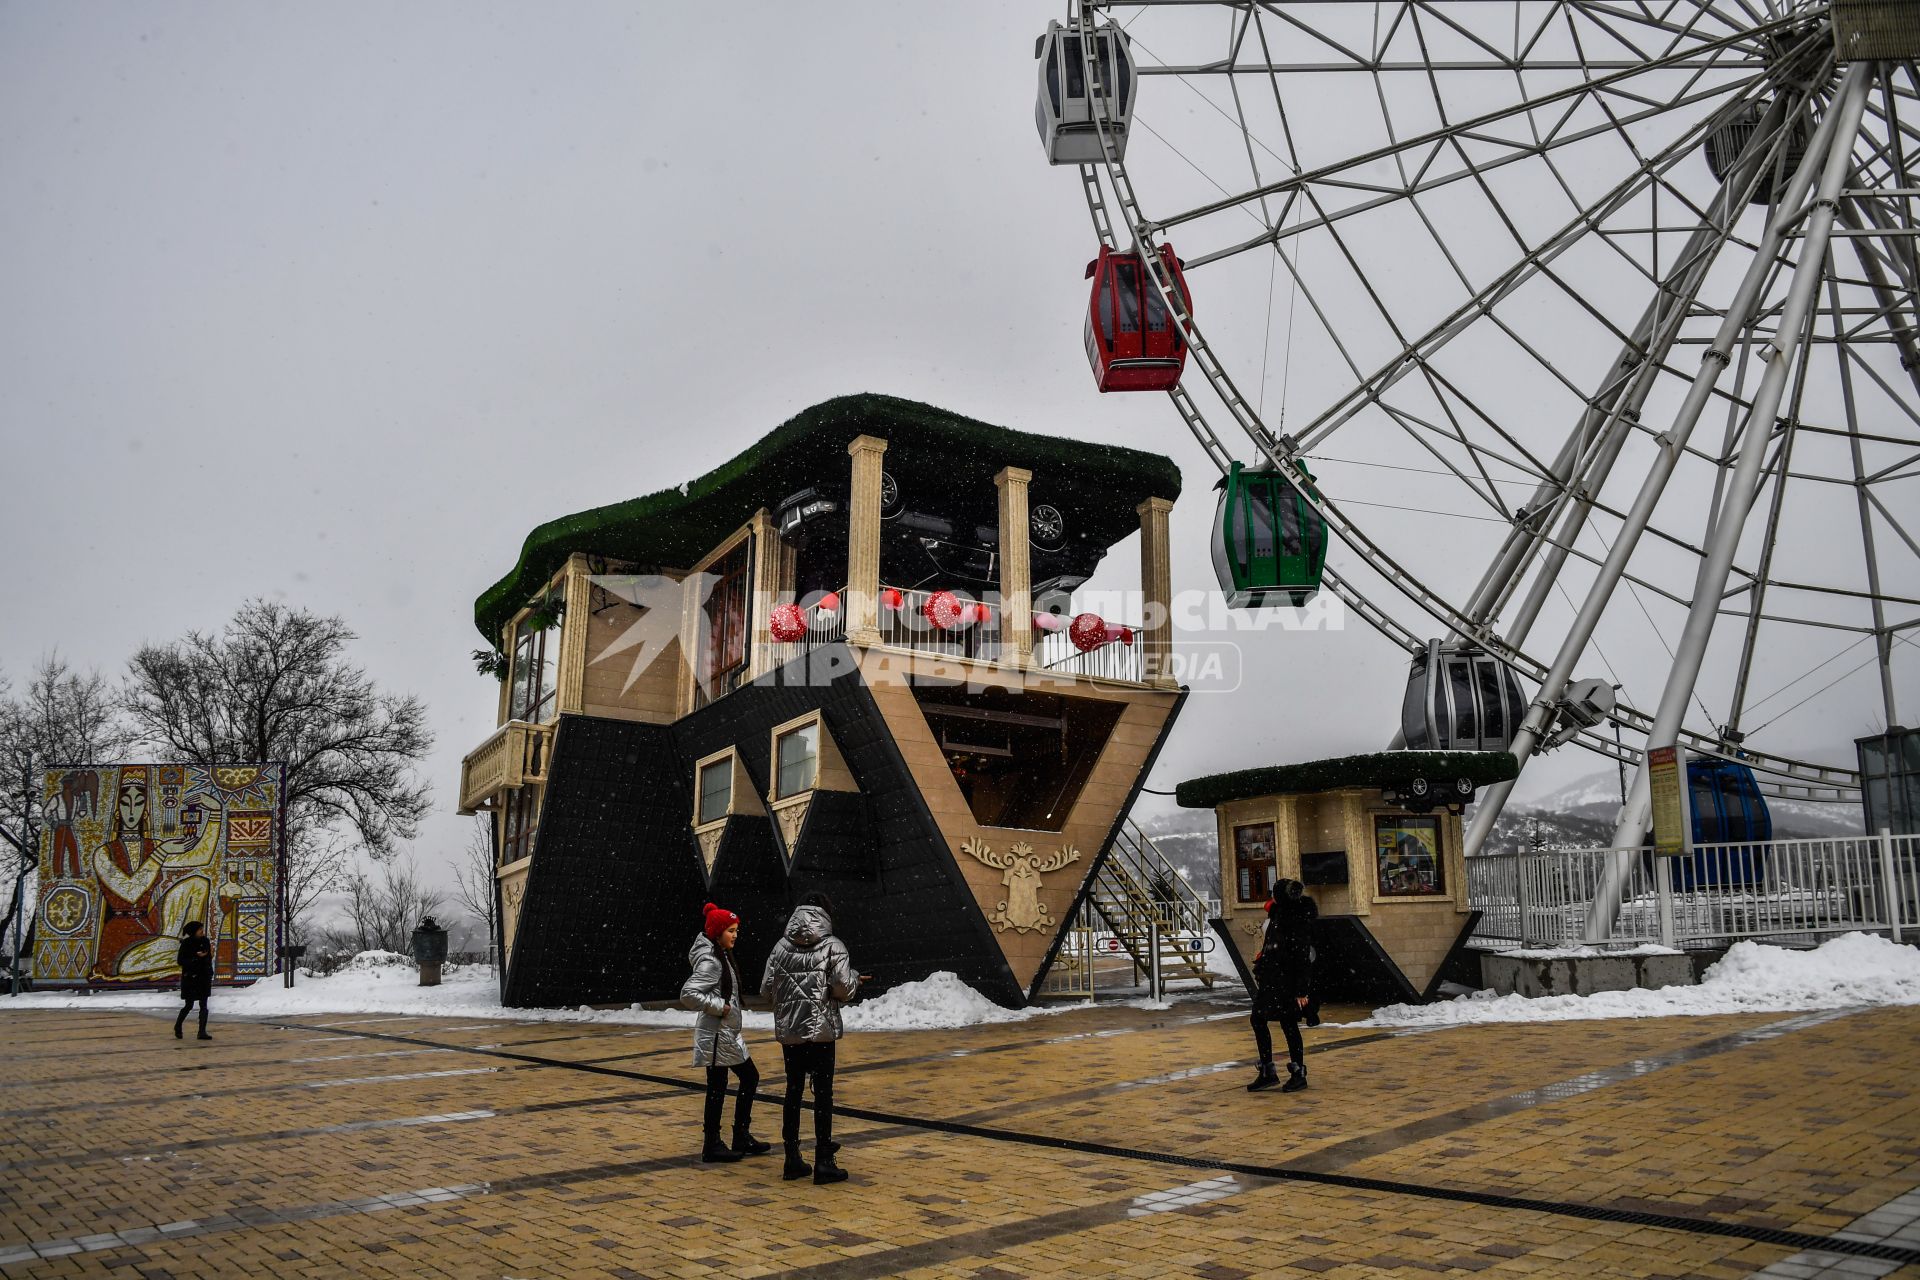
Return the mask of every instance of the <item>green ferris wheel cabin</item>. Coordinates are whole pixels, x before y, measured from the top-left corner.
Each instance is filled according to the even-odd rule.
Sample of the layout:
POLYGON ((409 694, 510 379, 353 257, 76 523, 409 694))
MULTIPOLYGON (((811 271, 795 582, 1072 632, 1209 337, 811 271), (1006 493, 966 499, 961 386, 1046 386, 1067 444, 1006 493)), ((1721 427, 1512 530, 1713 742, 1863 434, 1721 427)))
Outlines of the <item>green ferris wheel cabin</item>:
POLYGON ((476 600, 482 664, 501 677, 497 729, 463 760, 460 810, 490 816, 506 1003, 522 1007, 670 998, 678 992, 702 902, 719 901, 742 913, 741 970, 754 980, 795 899, 814 888, 832 895, 836 926, 875 992, 945 970, 1008 1006, 1030 1000, 1176 717, 1185 693, 1173 679, 1167 516, 1180 491, 1179 469, 1162 455, 1004 428, 903 399, 859 394, 815 404, 710 472, 669 489, 553 520, 531 531, 516 564, 476 600), (1115 545, 1138 531, 1144 619, 1100 619, 1074 608, 1073 596, 1115 545))

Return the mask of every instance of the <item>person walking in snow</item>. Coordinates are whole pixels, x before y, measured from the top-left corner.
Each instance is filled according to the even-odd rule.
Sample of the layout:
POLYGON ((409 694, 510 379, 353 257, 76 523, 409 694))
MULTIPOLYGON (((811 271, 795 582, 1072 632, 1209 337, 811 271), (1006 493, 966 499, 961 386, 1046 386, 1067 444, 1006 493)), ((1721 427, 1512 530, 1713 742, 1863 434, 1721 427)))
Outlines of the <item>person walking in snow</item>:
POLYGON ((183 1003, 174 1026, 174 1038, 183 1038, 183 1026, 189 1012, 197 1001, 199 1007, 197 1039, 212 1040, 207 1030, 208 1008, 213 966, 211 941, 204 934, 204 927, 200 921, 189 921, 183 926, 177 954, 177 963, 181 971, 180 992, 183 1003))
POLYGON ((786 1077, 782 1132, 785 1154, 784 1180, 794 1180, 811 1174, 816 1184, 837 1183, 849 1176, 833 1159, 839 1145, 831 1139, 836 1043, 843 1032, 840 1006, 852 998, 859 984, 846 947, 832 932, 831 901, 817 890, 804 896, 790 917, 783 937, 776 943, 768 960, 762 988, 774 1002, 776 1039, 781 1043, 786 1077), (813 1084, 815 1160, 811 1167, 800 1157, 799 1118, 802 1093, 808 1079, 813 1084))
POLYGON ((1313 929, 1319 911, 1299 880, 1281 879, 1267 905, 1268 919, 1262 949, 1252 966, 1256 985, 1251 1020, 1259 1056, 1258 1076, 1247 1087, 1248 1091, 1261 1091, 1280 1084, 1274 1063, 1269 1020, 1279 1021, 1287 1044, 1289 1080, 1280 1089, 1290 1093, 1308 1087, 1300 1022, 1306 1017, 1312 1025, 1318 1022, 1312 995, 1313 929))
POLYGON ((709 903, 705 905, 703 933, 693 941, 689 956, 693 971, 679 995, 682 1006, 700 1012, 695 1025, 693 1066, 706 1068, 706 1090, 703 1119, 703 1163, 727 1163, 769 1151, 771 1145, 752 1136, 749 1126, 759 1076, 743 1036, 741 983, 732 954, 741 923, 736 913, 709 903), (730 1070, 739 1081, 731 1146, 720 1141, 720 1124, 730 1070))

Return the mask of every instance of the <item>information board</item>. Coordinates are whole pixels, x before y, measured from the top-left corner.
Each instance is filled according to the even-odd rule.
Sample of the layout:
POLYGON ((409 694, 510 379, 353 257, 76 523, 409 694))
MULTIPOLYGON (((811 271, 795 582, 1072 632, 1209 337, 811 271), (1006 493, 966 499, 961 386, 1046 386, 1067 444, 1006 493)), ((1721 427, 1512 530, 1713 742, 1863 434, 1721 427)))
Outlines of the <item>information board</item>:
POLYGON ((1690 823, 1686 810, 1684 789, 1678 749, 1673 746, 1648 748, 1649 790, 1655 853, 1664 856, 1684 856, 1689 849, 1690 823))

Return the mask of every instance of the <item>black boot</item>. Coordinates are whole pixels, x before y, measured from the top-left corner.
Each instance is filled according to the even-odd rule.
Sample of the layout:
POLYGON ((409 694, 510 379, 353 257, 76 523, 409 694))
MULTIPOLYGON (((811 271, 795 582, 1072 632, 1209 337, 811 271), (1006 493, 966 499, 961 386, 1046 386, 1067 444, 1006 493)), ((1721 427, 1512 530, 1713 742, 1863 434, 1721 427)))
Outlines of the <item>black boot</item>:
POLYGON ((1279 1082, 1275 1066, 1270 1060, 1259 1064, 1257 1078, 1246 1086, 1247 1091, 1254 1092, 1274 1088, 1279 1082))
POLYGON ((746 1127, 736 1125, 732 1137, 732 1151, 741 1156, 751 1156, 763 1154, 771 1150, 771 1145, 764 1141, 754 1138, 746 1127))
POLYGON ((817 1151, 813 1175, 813 1180, 816 1185, 832 1184, 847 1180, 849 1174, 837 1165, 830 1153, 821 1153, 817 1151))
POLYGON ((183 1027, 186 1015, 184 1009, 176 1020, 173 1030, 174 1037, 177 1039, 183 1039, 183 1027))
POLYGON ((730 1149, 721 1141, 717 1130, 708 1130, 704 1136, 702 1163, 730 1163, 738 1161, 743 1157, 730 1149))
POLYGON ((1307 1075, 1303 1064, 1298 1062, 1288 1062, 1289 1079, 1281 1088, 1281 1092, 1294 1092, 1305 1090, 1308 1086, 1307 1075))
POLYGON ((784 1148, 785 1152, 785 1164, 782 1175, 783 1179, 790 1181, 808 1177, 812 1174, 814 1168, 801 1158, 798 1143, 787 1143, 784 1148))

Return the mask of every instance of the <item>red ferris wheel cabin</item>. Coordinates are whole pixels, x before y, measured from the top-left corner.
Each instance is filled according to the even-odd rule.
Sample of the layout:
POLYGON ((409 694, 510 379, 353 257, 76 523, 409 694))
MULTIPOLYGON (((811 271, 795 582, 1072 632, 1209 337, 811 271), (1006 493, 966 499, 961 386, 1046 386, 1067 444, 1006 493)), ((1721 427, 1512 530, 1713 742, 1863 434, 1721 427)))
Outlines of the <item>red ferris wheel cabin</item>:
MULTIPOLYGON (((1094 281, 1084 335, 1086 351, 1100 391, 1167 391, 1180 382, 1188 347, 1138 252, 1119 252, 1103 246, 1097 259, 1088 265, 1086 276, 1094 281)), ((1159 246, 1159 255, 1189 311, 1192 305, 1180 262, 1169 244, 1159 246)))

